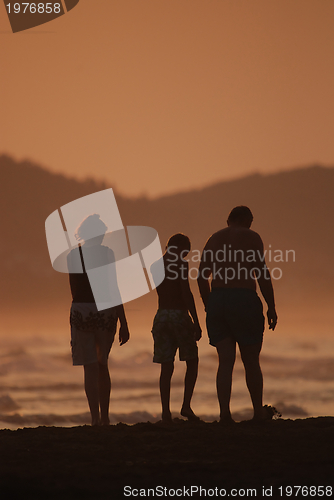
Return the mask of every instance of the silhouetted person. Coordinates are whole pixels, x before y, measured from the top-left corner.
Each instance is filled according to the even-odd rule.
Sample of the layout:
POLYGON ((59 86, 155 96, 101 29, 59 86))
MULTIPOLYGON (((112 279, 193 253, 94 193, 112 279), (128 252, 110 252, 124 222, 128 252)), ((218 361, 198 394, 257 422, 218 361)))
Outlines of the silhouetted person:
POLYGON ((219 365, 217 375, 217 391, 220 408, 220 418, 222 423, 232 423, 230 405, 232 374, 236 353, 236 343, 238 343, 245 370, 246 380, 254 410, 253 420, 264 420, 272 417, 271 409, 263 406, 263 379, 259 359, 263 338, 264 320, 262 303, 256 292, 256 281, 268 306, 267 315, 270 329, 274 330, 277 322, 273 289, 269 271, 265 264, 263 243, 259 234, 249 229, 254 219, 249 207, 237 206, 230 212, 227 222, 227 227, 213 234, 207 242, 203 251, 199 270, 198 283, 201 295, 207 314, 207 329, 211 345, 216 347, 219 358, 219 365), (212 277, 211 288, 209 282, 210 275, 212 277))
POLYGON ((158 310, 154 319, 152 331, 154 342, 154 356, 153 361, 161 364, 160 389, 162 408, 162 421, 167 422, 172 422, 170 407, 170 391, 171 379, 174 369, 174 360, 177 349, 179 349, 179 359, 186 362, 186 370, 183 402, 180 414, 190 420, 199 420, 191 408, 191 400, 198 373, 198 351, 197 342, 201 337, 201 328, 199 323, 194 300, 189 284, 188 273, 188 262, 183 259, 189 252, 191 247, 189 238, 183 234, 179 233, 172 236, 167 243, 166 251, 163 256, 165 271, 165 277, 162 283, 156 288, 158 295, 158 310))
MULTIPOLYGON (((101 244, 108 228, 96 213, 89 216, 81 223, 76 232, 76 237, 79 241, 84 243, 70 252, 68 256, 68 264, 71 293, 73 298, 70 315, 71 333, 71 341, 73 365, 84 365, 84 384, 91 415, 91 425, 109 425, 109 406, 111 386, 108 364, 108 357, 115 337, 118 318, 120 320, 119 339, 121 346, 129 340, 129 333, 123 305, 99 311, 97 309, 92 291, 86 271, 94 268, 114 262, 114 254, 112 250, 101 244), (85 273, 80 273, 81 264, 85 273)), ((100 283, 105 287, 108 283, 100 283)))

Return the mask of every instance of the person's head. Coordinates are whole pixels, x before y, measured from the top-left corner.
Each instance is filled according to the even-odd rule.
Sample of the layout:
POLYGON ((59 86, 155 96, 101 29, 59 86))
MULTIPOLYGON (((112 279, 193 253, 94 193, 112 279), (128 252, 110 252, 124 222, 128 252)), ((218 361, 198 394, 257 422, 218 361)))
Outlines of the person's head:
POLYGON ((84 241, 85 242, 97 244, 101 244, 105 234, 108 228, 104 222, 100 218, 99 214, 92 214, 85 218, 80 224, 76 230, 75 235, 76 239, 80 242, 84 241))
POLYGON ((174 253, 183 257, 187 255, 191 248, 190 238, 182 233, 177 233, 170 237, 168 241, 166 246, 166 250, 174 253))
POLYGON ((251 228, 250 227, 253 221, 253 215, 250 209, 246 206, 238 206, 234 208, 233 208, 228 217, 227 222, 228 226, 233 226, 231 225, 239 226, 247 228, 251 228))

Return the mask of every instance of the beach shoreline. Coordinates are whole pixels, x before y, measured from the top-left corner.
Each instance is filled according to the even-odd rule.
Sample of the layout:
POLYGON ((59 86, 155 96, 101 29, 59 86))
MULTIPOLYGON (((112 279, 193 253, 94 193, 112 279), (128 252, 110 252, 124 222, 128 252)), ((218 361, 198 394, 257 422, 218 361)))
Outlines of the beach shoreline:
POLYGON ((115 499, 141 497, 159 497, 199 498, 205 496, 219 497, 226 496, 245 497, 248 489, 253 491, 252 496, 260 497, 285 498, 284 487, 297 485, 315 487, 333 488, 334 452, 332 444, 334 440, 334 417, 319 417, 293 420, 283 419, 268 421, 261 425, 253 425, 247 422, 240 422, 232 426, 225 427, 216 422, 203 422, 193 423, 176 418, 172 425, 157 423, 118 424, 105 427, 78 426, 69 428, 55 427, 42 427, 0 431, 1 461, 0 476, 3 498, 21 498, 70 499, 115 499), (233 495, 232 490, 241 492, 233 495))

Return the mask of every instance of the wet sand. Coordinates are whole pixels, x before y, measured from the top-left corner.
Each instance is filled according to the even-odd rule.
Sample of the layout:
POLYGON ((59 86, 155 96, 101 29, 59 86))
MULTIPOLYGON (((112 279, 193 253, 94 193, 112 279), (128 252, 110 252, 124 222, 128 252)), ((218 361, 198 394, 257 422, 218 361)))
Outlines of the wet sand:
MULTIPOLYGON (((230 496, 237 498, 254 497, 289 498, 283 488, 296 485, 305 486, 334 486, 334 417, 319 417, 296 420, 276 420, 257 426, 244 422, 225 428, 217 423, 192 423, 175 419, 173 425, 166 426, 161 423, 141 423, 133 425, 120 424, 103 427, 82 426, 69 428, 53 427, 23 428, 15 431, 5 430, 0 431, 1 465, 0 470, 1 497, 5 500, 21 498, 26 499, 83 499, 164 498, 206 498, 220 498, 230 496), (253 489, 253 494, 247 493, 247 489, 253 489), (199 487, 203 487, 201 497, 199 487), (263 486, 267 494, 263 495, 263 486), (279 487, 283 487, 281 495, 279 487)), ((332 497, 325 491, 324 498, 332 497)), ((300 493, 297 497, 306 497, 300 493)))

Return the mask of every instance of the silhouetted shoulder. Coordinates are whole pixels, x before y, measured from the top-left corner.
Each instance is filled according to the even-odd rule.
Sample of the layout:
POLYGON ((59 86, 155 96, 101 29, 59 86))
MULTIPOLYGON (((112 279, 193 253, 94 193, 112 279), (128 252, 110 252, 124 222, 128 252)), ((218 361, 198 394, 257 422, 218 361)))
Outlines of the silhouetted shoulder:
POLYGON ((228 233, 229 231, 229 227, 226 227, 214 233, 209 237, 208 242, 213 239, 219 238, 225 235, 225 233, 228 233))
POLYGON ((224 228, 212 234, 208 239, 206 243, 204 248, 206 249, 211 247, 216 241, 220 240, 220 238, 224 236, 225 233, 228 228, 224 228))
POLYGON ((256 232, 250 229, 245 229, 245 231, 247 231, 249 235, 249 238, 258 246, 263 247, 263 242, 261 236, 256 232))
POLYGON ((189 265, 187 261, 179 257, 177 259, 171 258, 166 252, 163 257, 165 270, 165 277, 169 280, 184 279, 188 279, 188 273, 189 265))
POLYGON ((83 272, 83 268, 82 263, 83 263, 82 256, 84 256, 84 264, 87 269, 109 264, 115 262, 115 255, 112 249, 106 246, 100 245, 95 247, 86 247, 82 246, 83 251, 82 255, 78 247, 72 249, 67 257, 68 270, 71 275, 71 273, 75 274, 83 272))
POLYGON ((161 258, 151 264, 150 268, 150 272, 154 282, 156 289, 161 282, 160 275, 161 277, 161 265, 163 261, 163 257, 161 257, 161 258))

